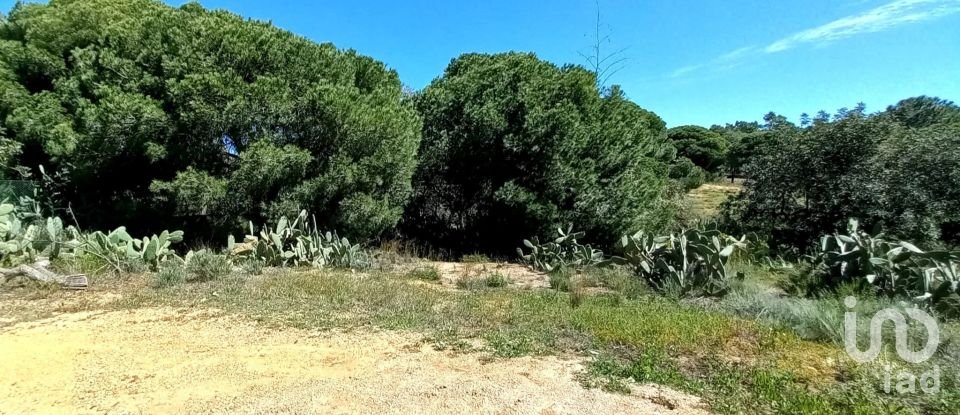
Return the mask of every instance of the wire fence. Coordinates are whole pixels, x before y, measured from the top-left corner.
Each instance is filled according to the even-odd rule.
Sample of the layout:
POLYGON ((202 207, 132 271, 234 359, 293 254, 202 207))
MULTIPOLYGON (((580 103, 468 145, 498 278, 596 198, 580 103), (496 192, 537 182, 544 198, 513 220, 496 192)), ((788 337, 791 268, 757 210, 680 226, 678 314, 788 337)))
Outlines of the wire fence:
POLYGON ((0 201, 16 201, 21 197, 25 196, 33 198, 36 187, 36 183, 34 181, 24 180, 0 180, 0 201))

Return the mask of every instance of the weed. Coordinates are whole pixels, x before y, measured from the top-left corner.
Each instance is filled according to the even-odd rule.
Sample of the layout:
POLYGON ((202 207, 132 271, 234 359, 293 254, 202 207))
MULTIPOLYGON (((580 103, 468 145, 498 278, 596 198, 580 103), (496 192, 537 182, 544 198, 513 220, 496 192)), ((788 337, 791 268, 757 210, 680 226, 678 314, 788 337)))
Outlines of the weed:
POLYGON ((493 288, 499 288, 504 287, 510 284, 511 280, 507 277, 500 274, 495 273, 489 275, 484 278, 484 283, 486 287, 493 288))
POLYGON ((120 274, 140 274, 148 272, 150 270, 150 266, 144 261, 141 258, 130 257, 126 258, 122 258, 119 263, 120 274))
POLYGON ((571 281, 572 271, 566 268, 562 268, 553 271, 548 274, 550 287, 555 290, 565 292, 569 292, 571 288, 571 281))
POLYGON ((264 261, 257 259, 248 259, 239 263, 240 267, 243 273, 250 275, 262 275, 264 266, 264 261))
POLYGON ((490 274, 480 277, 472 277, 466 276, 457 280, 457 288, 464 290, 480 290, 486 288, 500 288, 505 287, 510 284, 510 279, 499 274, 490 274))
POLYGON ((156 274, 154 276, 151 286, 154 288, 161 288, 173 286, 184 282, 187 278, 187 273, 183 264, 177 260, 168 260, 161 263, 156 274))
POLYGON ((487 263, 491 262, 491 259, 485 255, 476 253, 474 254, 464 255, 461 260, 461 262, 466 263, 487 263))
POLYGON ((440 272, 435 266, 421 266, 415 268, 407 273, 405 277, 427 281, 438 281, 442 278, 440 272))
POLYGON ((232 267, 229 259, 224 255, 219 255, 207 250, 201 250, 195 252, 187 257, 185 263, 185 269, 188 275, 187 280, 194 281, 207 281, 221 278, 231 273, 232 267))
POLYGON ((603 287, 621 294, 627 298, 633 299, 652 294, 648 284, 625 268, 613 266, 615 267, 601 267, 603 268, 589 267, 584 269, 582 274, 585 282, 585 286, 592 287, 603 287))

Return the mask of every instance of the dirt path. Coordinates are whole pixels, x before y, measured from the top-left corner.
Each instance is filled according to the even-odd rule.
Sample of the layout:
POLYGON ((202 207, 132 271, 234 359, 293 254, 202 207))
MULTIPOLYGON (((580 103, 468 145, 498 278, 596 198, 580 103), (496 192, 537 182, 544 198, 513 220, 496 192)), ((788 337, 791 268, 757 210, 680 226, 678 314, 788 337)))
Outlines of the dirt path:
POLYGON ((74 313, 0 329, 0 413, 118 413, 237 413, 528 414, 636 413, 705 414, 697 398, 654 385, 634 386, 630 396, 583 388, 574 377, 583 368, 577 361, 549 358, 489 359, 480 354, 455 354, 435 350, 416 335, 393 332, 342 333, 268 329, 250 321, 205 310, 144 309, 132 311, 74 313))

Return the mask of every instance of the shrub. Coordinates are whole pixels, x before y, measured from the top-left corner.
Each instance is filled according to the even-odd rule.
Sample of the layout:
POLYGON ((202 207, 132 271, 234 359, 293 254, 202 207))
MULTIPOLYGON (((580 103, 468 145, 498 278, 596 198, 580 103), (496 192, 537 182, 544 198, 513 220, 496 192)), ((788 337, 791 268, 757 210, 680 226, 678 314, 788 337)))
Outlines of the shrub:
POLYGON ((495 288, 499 288, 504 287, 510 284, 511 280, 503 275, 494 273, 489 275, 484 278, 484 283, 486 287, 495 288))
POLYGON ((858 221, 850 220, 847 234, 836 234, 824 236, 814 263, 820 266, 813 271, 820 273, 819 278, 825 288, 831 288, 843 283, 853 283, 866 284, 889 296, 905 296, 924 301, 929 301, 946 314, 953 314, 954 300, 960 289, 960 251, 925 251, 908 242, 887 240, 882 233, 871 234, 860 230, 858 221))
POLYGON ((473 254, 465 255, 461 258, 461 262, 468 263, 485 263, 492 262, 488 256, 482 254, 478 254, 473 254))
POLYGON ((182 261, 176 260, 169 260, 162 263, 161 264, 158 271, 155 275, 151 285, 155 288, 160 288, 167 287, 179 284, 187 280, 187 272, 182 261))
MULTIPOLYGON (((621 238, 621 246, 624 256, 616 261, 630 265, 638 275, 660 292, 680 296, 722 296, 730 290, 730 280, 726 267, 728 260, 735 250, 745 245, 745 238, 738 240, 723 234, 716 230, 689 229, 676 234, 658 237, 641 232, 621 238)), ((741 280, 743 275, 739 273, 735 276, 741 280)))
POLYGON ((306 211, 302 211, 292 219, 282 215, 277 221, 275 227, 264 226, 257 235, 252 223, 249 224, 249 234, 243 239, 247 242, 237 243, 232 235, 228 236, 227 249, 230 255, 246 260, 256 260, 267 266, 303 266, 345 268, 367 268, 370 264, 369 254, 356 244, 351 244, 347 238, 338 237, 336 233, 327 232, 323 233, 318 230, 315 218, 310 216, 306 211))
POLYGON ((703 185, 707 180, 707 175, 705 171, 687 158, 679 158, 670 166, 669 175, 671 179, 676 180, 685 191, 695 189, 703 185))
POLYGON ((264 263, 262 260, 249 258, 241 261, 239 263, 241 269, 245 274, 252 275, 260 275, 263 273, 264 263))
POLYGON ((618 87, 601 96, 593 73, 576 66, 559 68, 530 54, 509 53, 492 55, 466 54, 452 61, 445 72, 416 97, 416 105, 424 120, 419 164, 415 178, 415 191, 404 221, 405 232, 434 244, 465 252, 506 253, 504 244, 516 244, 528 235, 544 234, 558 223, 576 223, 600 244, 613 244, 621 229, 665 229, 673 219, 665 200, 668 195, 667 165, 675 153, 664 137, 664 122, 626 99, 618 87))
POLYGON ((219 255, 207 250, 201 250, 199 251, 192 251, 187 254, 184 259, 184 267, 189 276, 187 280, 200 281, 208 281, 218 279, 230 274, 232 271, 232 265, 228 258, 224 255, 219 255))
POLYGON ((180 231, 169 232, 164 230, 160 235, 153 235, 149 238, 137 239, 130 236, 127 232, 125 227, 119 227, 108 234, 98 231, 81 236, 77 250, 99 258, 118 272, 130 272, 129 267, 138 264, 150 270, 157 270, 160 264, 172 257, 177 256, 171 246, 182 241, 184 233, 180 231))
POLYGON ((536 270, 546 272, 557 271, 569 267, 603 266, 609 262, 604 259, 603 252, 592 248, 590 244, 584 245, 578 243, 577 238, 584 237, 584 232, 572 232, 572 225, 565 231, 561 228, 557 229, 558 237, 552 241, 541 244, 537 237, 522 242, 530 250, 530 254, 525 254, 523 248, 517 248, 517 252, 523 261, 536 270))
POLYGON ((650 293, 649 286, 627 268, 622 266, 610 266, 608 267, 590 267, 584 268, 581 276, 586 286, 604 287, 622 295, 626 298, 637 298, 650 293))
MULTIPOLYGON (((15 264, 33 261, 40 257, 56 260, 62 256, 69 257, 78 255, 88 258, 95 258, 105 266, 121 273, 136 273, 158 269, 160 263, 176 255, 171 246, 183 240, 183 231, 170 232, 164 231, 159 235, 139 239, 131 237, 123 226, 107 234, 100 231, 84 234, 71 226, 64 227, 61 219, 57 217, 44 217, 38 206, 31 212, 8 203, 0 203, 0 264, 15 264)), ((24 201, 28 204, 37 205, 31 201, 24 201)))

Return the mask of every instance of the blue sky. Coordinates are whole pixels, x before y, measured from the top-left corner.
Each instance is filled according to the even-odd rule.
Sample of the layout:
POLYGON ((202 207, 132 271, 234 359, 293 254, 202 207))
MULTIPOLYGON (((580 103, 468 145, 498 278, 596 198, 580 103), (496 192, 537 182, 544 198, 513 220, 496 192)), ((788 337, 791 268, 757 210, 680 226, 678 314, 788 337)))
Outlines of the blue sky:
MULTIPOLYGON (((924 94, 960 101, 960 0, 737 0, 721 1, 599 0, 604 33, 610 34, 609 51, 624 49, 625 65, 609 82, 622 85, 629 97, 645 108, 655 111, 670 125, 723 123, 738 120, 757 120, 770 109, 796 120, 801 113, 850 107, 863 100, 873 112, 904 98, 924 94)), ((228 9, 243 16, 270 21, 280 27, 321 42, 329 41, 377 58, 398 71, 403 82, 418 90, 440 74, 452 58, 467 52, 531 51, 555 63, 584 63, 580 53, 589 51, 596 14, 594 0, 374 1, 321 1, 201 0, 204 7, 228 9)), ((0 0, 4 10, 9 10, 12 0, 0 0)))

